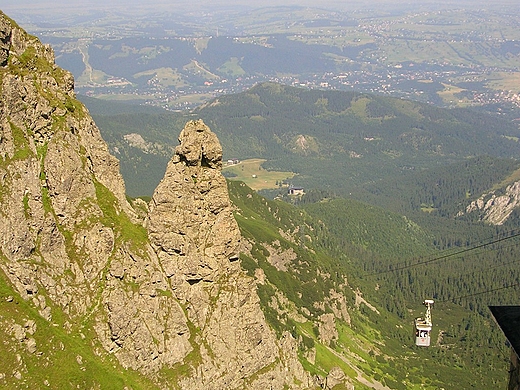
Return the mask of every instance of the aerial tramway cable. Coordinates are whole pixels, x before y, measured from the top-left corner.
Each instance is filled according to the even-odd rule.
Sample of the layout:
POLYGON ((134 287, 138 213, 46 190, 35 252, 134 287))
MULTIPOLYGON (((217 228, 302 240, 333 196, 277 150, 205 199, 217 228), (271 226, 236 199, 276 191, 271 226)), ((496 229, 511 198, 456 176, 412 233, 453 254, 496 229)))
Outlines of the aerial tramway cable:
MULTIPOLYGON (((491 266, 487 266, 486 268, 486 272, 492 269, 494 269, 499 268, 518 263, 520 263, 520 259, 519 259, 508 262, 499 264, 496 264, 491 266)), ((461 276, 470 275, 473 273, 482 272, 482 269, 475 269, 473 270, 463 274, 458 274, 458 276, 461 276)), ((514 244, 517 245, 519 244, 514 244)))
POLYGON ((485 294, 498 291, 507 289, 520 286, 520 282, 516 282, 518 283, 511 284, 509 285, 496 288, 478 292, 462 296, 450 298, 436 302, 452 302, 456 300, 460 300, 471 297, 485 294))
MULTIPOLYGON (((511 231, 509 235, 495 239, 492 237, 489 242, 482 243, 469 248, 465 248, 461 250, 432 258, 427 260, 421 261, 415 263, 402 265, 382 271, 374 272, 367 275, 368 276, 374 276, 413 268, 425 265, 442 260, 454 257, 492 245, 506 241, 520 236, 520 232, 511 231)), ((485 294, 503 290, 520 286, 520 281, 505 286, 489 289, 461 296, 455 297, 438 301, 439 302, 451 302, 485 294)), ((520 262, 520 260, 515 260, 507 263, 495 265, 487 269, 498 268, 520 262)), ((507 246, 509 248, 520 243, 507 246)), ((474 270, 467 274, 473 272, 478 272, 478 270, 474 270)), ((504 246, 498 249, 505 249, 504 246)))
POLYGON ((482 248, 511 239, 515 238, 520 236, 520 233, 515 233, 504 237, 498 238, 486 243, 479 244, 473 247, 463 249, 456 252, 451 253, 415 263, 410 264, 406 264, 393 268, 393 267, 386 270, 374 272, 366 275, 367 276, 371 276, 394 272, 419 266, 425 265, 459 255, 482 248))

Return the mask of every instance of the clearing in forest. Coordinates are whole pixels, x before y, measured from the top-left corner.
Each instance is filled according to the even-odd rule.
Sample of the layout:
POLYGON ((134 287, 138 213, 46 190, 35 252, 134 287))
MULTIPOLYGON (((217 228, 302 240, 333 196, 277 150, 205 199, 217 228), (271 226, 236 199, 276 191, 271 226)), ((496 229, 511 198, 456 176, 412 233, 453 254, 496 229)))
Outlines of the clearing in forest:
POLYGON ((266 189, 274 189, 279 187, 284 180, 289 179, 295 176, 295 173, 291 172, 269 171, 262 168, 262 164, 267 160, 263 159, 247 159, 234 164, 232 164, 224 162, 223 174, 231 180, 242 181, 255 191, 266 189))

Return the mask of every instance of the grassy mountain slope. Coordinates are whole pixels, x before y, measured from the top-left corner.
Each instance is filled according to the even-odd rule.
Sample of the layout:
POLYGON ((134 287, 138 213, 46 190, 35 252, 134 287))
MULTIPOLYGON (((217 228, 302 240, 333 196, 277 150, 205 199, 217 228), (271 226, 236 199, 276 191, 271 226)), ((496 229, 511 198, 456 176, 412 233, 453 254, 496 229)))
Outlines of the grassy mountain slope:
MULTIPOLYGON (((128 158, 135 152, 121 136, 135 132, 151 143, 157 132, 174 143, 175 127, 192 117, 202 117, 218 135, 228 158, 264 157, 269 161, 263 166, 300 173, 294 182, 323 194, 345 195, 350 198, 303 204, 299 208, 262 198, 242 184, 230 182, 230 194, 238 208, 236 217, 245 238, 250 240, 248 253, 242 255, 242 267, 258 279, 257 287, 268 321, 280 333, 287 329, 299 338, 301 359, 310 371, 324 375, 338 364, 357 387, 369 386, 367 377, 391 388, 496 388, 504 385, 507 357, 500 333, 489 318, 487 304, 514 304, 517 300, 517 290, 506 287, 519 279, 514 239, 464 254, 464 249, 503 237, 511 227, 496 228, 470 220, 453 220, 456 210, 484 190, 513 179, 517 168, 518 128, 508 122, 462 110, 448 111, 398 99, 387 99, 352 93, 299 90, 274 84, 262 84, 242 94, 221 97, 192 113, 165 113, 155 117, 150 126, 144 115, 105 116, 105 133, 112 134, 120 152, 125 150, 128 158), (434 315, 433 347, 427 349, 414 348, 411 330, 413 318, 422 315, 421 301, 432 296, 438 303, 434 315), (329 315, 333 315, 336 332, 331 331, 329 315), (368 206, 352 199, 359 199, 374 205, 368 206), (479 293, 498 289, 488 294, 479 293)), ((136 175, 126 179, 137 180, 139 166, 134 166, 136 175)))
MULTIPOLYGON (((298 354, 306 369, 325 378, 332 384, 331 372, 344 372, 344 380, 359 389, 383 386, 393 389, 420 389, 504 388, 507 368, 505 347, 500 333, 488 319, 451 302, 439 302, 433 312, 434 324, 432 348, 416 348, 413 343, 412 320, 423 313, 421 278, 409 279, 409 275, 393 275, 387 278, 374 277, 359 268, 359 264, 392 252, 390 248, 406 245, 417 254, 434 250, 427 243, 429 235, 397 215, 388 212, 378 219, 375 209, 356 202, 334 201, 304 210, 283 202, 266 200, 240 182, 229 182, 230 197, 237 208, 235 214, 248 248, 241 256, 243 270, 255 278, 262 306, 269 323, 279 335, 288 330, 298 341, 298 354), (359 241, 355 233, 363 234, 358 222, 364 221, 366 230, 373 231, 378 221, 387 236, 386 244, 353 250, 359 241), (343 233, 336 228, 342 223, 351 242, 347 245, 339 239, 343 233), (411 298, 404 285, 416 290, 417 294, 411 298)), ((61 388, 75 387, 88 388, 98 386, 108 389, 127 386, 136 389, 155 388, 132 370, 120 367, 115 358, 103 351, 89 327, 87 318, 81 332, 74 334, 67 331, 66 315, 60 319, 58 307, 53 309, 55 319, 50 323, 41 318, 31 304, 19 297, 7 280, 4 274, 0 274, 0 320, 5 324, 0 331, 3 341, 0 351, 11 356, 18 353, 20 360, 0 360, 0 385, 20 388, 40 388, 46 386, 61 388), (34 343, 37 351, 31 353, 34 343)))
MULTIPOLYGON (((4 274, 0 270, 0 321, 3 325, 0 329, 0 336, 3 341, 0 346, 0 354, 7 357, 18 356, 17 359, 0 359, 0 388, 32 389, 39 388, 89 388, 118 389, 129 387, 136 389, 157 388, 152 382, 134 371, 125 369, 119 363, 115 357, 105 352, 92 329, 88 324, 88 318, 81 327, 81 332, 69 332, 70 325, 67 321, 67 317, 63 313, 63 318, 57 318, 51 323, 43 319, 31 304, 19 296, 4 274)), ((60 311, 58 307, 52 307, 55 317, 60 311)))
MULTIPOLYGON (((242 183, 230 182, 230 195, 237 207, 236 217, 245 238, 250 240, 249 253, 242 256, 242 264, 249 274, 256 277, 259 294, 268 320, 277 331, 290 330, 299 340, 300 357, 310 371, 324 376, 335 366, 341 367, 356 388, 372 387, 374 380, 393 389, 433 388, 495 388, 503 385, 506 375, 505 350, 500 333, 489 319, 448 301, 440 300, 433 313, 435 326, 430 349, 414 347, 412 319, 423 314, 422 299, 434 292, 422 274, 425 269, 399 273, 375 274, 362 270, 364 262, 369 270, 378 267, 377 260, 392 255, 392 249, 404 247, 415 253, 435 253, 432 245, 428 245, 428 234, 402 217, 391 213, 377 212, 373 207, 350 201, 337 200, 301 209, 279 201, 270 201, 259 196, 242 183), (326 330, 331 318, 336 331, 326 330), (365 234, 367 245, 363 245, 360 238, 365 234), (371 233, 382 236, 368 238, 371 233)), ((434 263, 426 269, 430 276, 439 270, 434 263)), ((397 264, 404 259, 394 258, 390 263, 397 264)), ((445 280, 443 284, 445 288, 451 281, 445 280)))

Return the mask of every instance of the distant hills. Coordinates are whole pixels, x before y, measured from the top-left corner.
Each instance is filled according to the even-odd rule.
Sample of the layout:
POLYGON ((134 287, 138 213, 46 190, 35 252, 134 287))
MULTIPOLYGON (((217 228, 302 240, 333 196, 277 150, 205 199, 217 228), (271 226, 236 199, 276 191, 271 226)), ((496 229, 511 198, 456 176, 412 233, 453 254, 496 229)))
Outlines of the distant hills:
POLYGON ((271 81, 312 88, 357 91, 411 99, 451 107, 481 106, 500 115, 509 112, 518 117, 518 67, 520 48, 514 4, 494 3, 477 10, 473 5, 427 2, 421 4, 389 1, 373 5, 369 2, 354 4, 324 4, 281 6, 256 5, 240 6, 217 2, 193 9, 191 4, 160 4, 136 6, 126 6, 116 13, 100 6, 83 11, 85 5, 49 10, 33 7, 20 12, 25 23, 46 43, 51 44, 57 56, 57 63, 74 74, 77 92, 103 98, 137 100, 172 109, 192 108, 216 96, 243 91, 258 82, 271 81))
MULTIPOLYGON (((223 145, 225 158, 265 158, 265 169, 296 172, 292 184, 344 196, 368 191, 374 195, 379 192, 389 194, 389 182, 395 188, 425 177, 438 169, 460 170, 464 176, 471 169, 478 175, 483 171, 472 167, 480 164, 492 166, 483 185, 472 179, 472 187, 461 190, 472 194, 490 188, 493 180, 505 176, 516 167, 514 160, 520 153, 520 129, 513 122, 467 109, 445 109, 407 100, 350 92, 309 90, 265 82, 239 94, 221 96, 190 112, 161 112, 141 106, 128 106, 82 98, 89 108, 113 152, 120 160, 128 191, 133 196, 150 195, 162 175, 166 164, 177 141, 177 134, 187 120, 200 117, 212 127, 223 145), (507 159, 507 163, 470 162, 480 156, 487 156, 491 159, 507 159), (143 142, 133 144, 128 134, 139 134, 143 142)), ((398 190, 392 190, 394 199, 401 196, 398 190)), ((423 197, 418 203, 433 203, 423 197)))

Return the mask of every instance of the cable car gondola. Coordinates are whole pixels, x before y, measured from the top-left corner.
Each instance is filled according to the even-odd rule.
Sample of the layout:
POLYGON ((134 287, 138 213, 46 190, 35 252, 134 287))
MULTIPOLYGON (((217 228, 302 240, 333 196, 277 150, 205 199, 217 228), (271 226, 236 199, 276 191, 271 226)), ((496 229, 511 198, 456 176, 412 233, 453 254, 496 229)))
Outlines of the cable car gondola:
POLYGON ((434 301, 430 299, 426 299, 423 303, 427 308, 425 318, 415 318, 415 342, 417 346, 430 346, 430 335, 432 327, 431 312, 431 308, 433 307, 434 301))

